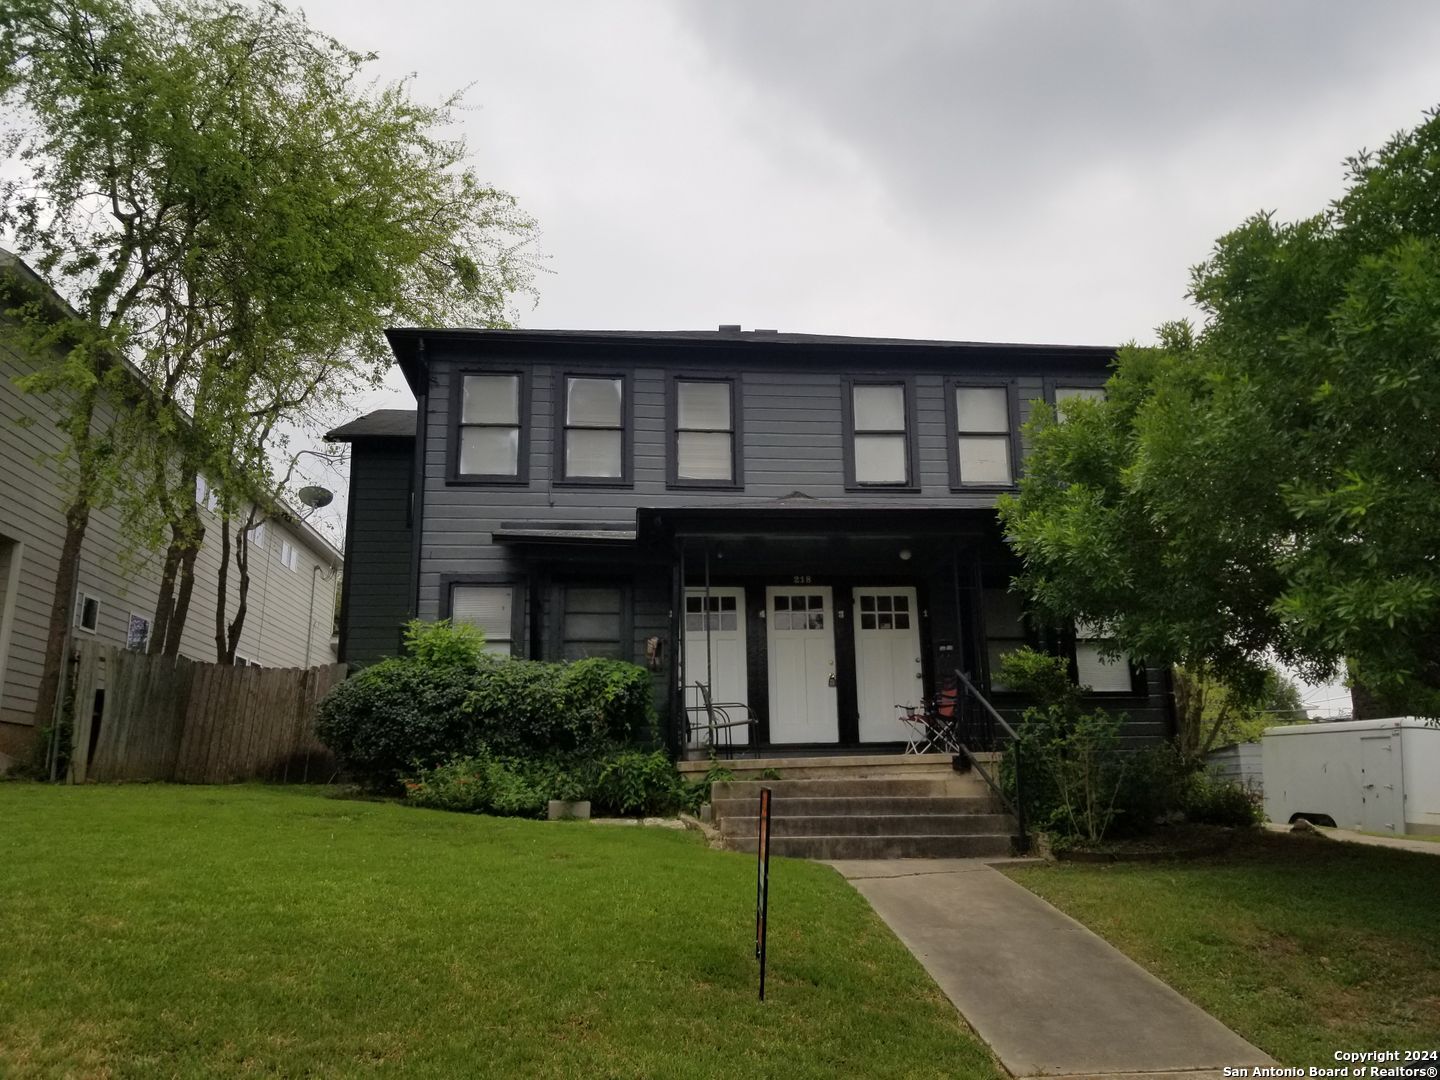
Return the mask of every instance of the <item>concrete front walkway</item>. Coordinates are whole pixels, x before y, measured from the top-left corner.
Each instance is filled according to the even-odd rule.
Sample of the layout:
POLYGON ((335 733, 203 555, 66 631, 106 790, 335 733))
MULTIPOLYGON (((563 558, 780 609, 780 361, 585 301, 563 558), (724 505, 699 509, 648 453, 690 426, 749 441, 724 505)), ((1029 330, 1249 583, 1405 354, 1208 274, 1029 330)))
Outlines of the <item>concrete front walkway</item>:
POLYGON ((1219 1075, 1224 1066, 1274 1064, 1271 1059, 1084 927, 980 860, 832 861, 911 950, 973 1028, 1014 1076, 1061 1075, 1070 1077, 1187 1072, 1219 1075))

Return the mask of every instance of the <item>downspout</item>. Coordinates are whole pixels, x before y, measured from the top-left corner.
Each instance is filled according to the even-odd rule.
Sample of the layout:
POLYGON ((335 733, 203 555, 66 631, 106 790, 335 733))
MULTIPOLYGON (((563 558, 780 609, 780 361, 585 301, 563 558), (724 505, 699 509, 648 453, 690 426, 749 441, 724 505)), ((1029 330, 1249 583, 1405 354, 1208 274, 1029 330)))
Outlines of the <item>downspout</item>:
POLYGON ((312 572, 307 619, 307 626, 304 667, 308 669, 311 665, 311 656, 313 636, 313 616, 317 582, 321 567, 318 563, 312 567, 312 572))

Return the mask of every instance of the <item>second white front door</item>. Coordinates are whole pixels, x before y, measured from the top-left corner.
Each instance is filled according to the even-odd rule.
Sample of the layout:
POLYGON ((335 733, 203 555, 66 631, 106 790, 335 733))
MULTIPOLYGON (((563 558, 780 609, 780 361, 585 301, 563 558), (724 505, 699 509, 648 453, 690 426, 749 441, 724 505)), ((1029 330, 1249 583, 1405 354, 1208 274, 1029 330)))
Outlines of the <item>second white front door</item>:
POLYGON ((767 622, 770 704, 770 742, 775 743, 822 743, 838 741, 838 718, 835 667, 833 600, 830 587, 798 585, 767 588, 767 622))
POLYGON ((904 706, 921 706, 923 687, 916 590, 912 587, 858 587, 854 589, 853 619, 854 623, 859 738, 861 742, 890 742, 908 739, 912 732, 900 718, 904 706))

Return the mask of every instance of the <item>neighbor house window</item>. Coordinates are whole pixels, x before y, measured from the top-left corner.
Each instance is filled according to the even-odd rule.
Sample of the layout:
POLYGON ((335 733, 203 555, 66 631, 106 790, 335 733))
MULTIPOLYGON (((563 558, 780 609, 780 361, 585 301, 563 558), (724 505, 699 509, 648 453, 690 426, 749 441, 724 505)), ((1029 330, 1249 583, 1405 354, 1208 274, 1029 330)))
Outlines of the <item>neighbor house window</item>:
POLYGON ((455 475, 462 478, 502 481, 523 480, 522 437, 522 376, 517 373, 492 374, 465 374, 461 376, 458 428, 458 462, 455 475))
POLYGON ((566 376, 563 381, 562 420, 562 478, 567 481, 596 482, 623 482, 627 479, 625 378, 618 376, 566 376))
POLYGON ((952 418, 951 486, 955 488, 1009 486, 1014 483, 1014 428, 1012 422, 1011 391, 1008 385, 974 385, 952 384, 950 413, 952 418))
POLYGON ((282 538, 280 546, 280 560, 284 566, 292 571, 298 571, 298 549, 289 541, 282 538))
POLYGON ((473 625, 485 633, 487 653, 508 656, 512 654, 513 639, 514 589, 513 585, 469 585, 457 584, 452 586, 450 600, 450 617, 454 623, 473 625))
POLYGON ((696 484, 730 485, 737 482, 734 383, 727 380, 677 379, 675 383, 674 408, 674 459, 673 480, 679 485, 696 484))
POLYGON ((248 542, 250 546, 257 550, 263 550, 265 545, 266 533, 267 531, 265 522, 260 522, 251 529, 248 542))
POLYGON ((148 648, 151 625, 149 618, 136 613, 131 613, 128 620, 126 639, 126 648, 139 652, 144 652, 148 648))
POLYGON ((99 599, 82 591, 78 594, 76 610, 76 626, 80 629, 92 633, 97 630, 100 605, 99 599))
POLYGON ((1131 692, 1134 687, 1129 659, 1123 655, 1112 659, 1106 658, 1113 644, 1100 627, 1082 621, 1075 624, 1075 659, 1077 683, 1099 693, 1131 692))
POLYGON ((982 602, 987 661, 991 691, 1004 691, 1008 689, 1001 677, 1001 666, 1006 655, 1030 643, 1024 619, 1023 603, 1020 595, 1006 588, 995 588, 982 590, 982 602))
POLYGON ((197 475, 195 484, 196 490, 196 503, 213 512, 218 508, 218 496, 203 477, 197 475))
POLYGON ((853 486, 908 486, 911 482, 910 440, 907 424, 907 386, 903 383, 857 383, 850 384, 848 397, 851 446, 850 481, 853 486))

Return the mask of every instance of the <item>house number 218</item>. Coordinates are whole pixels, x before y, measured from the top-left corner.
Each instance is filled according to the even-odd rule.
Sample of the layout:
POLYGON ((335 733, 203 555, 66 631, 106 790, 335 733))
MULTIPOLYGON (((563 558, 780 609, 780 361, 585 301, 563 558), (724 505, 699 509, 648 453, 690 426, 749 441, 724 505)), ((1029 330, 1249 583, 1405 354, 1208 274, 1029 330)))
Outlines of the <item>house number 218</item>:
POLYGON ((807 585, 811 583, 812 579, 810 575, 797 575, 793 577, 793 584, 798 585, 807 585))

